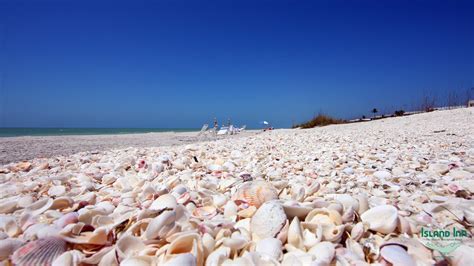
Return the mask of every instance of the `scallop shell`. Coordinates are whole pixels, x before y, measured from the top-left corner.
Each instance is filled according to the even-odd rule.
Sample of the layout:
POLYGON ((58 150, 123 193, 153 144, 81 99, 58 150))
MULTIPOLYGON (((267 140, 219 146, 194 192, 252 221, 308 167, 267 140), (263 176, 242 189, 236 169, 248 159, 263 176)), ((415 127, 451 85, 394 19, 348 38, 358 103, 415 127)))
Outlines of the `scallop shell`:
POLYGON ((264 203, 271 200, 278 199, 278 193, 274 187, 271 184, 264 181, 253 181, 251 182, 245 182, 235 193, 232 198, 232 200, 237 201, 241 201, 250 205, 254 206, 258 208, 264 203))
POLYGON ((283 208, 281 204, 277 201, 268 201, 263 204, 256 212, 251 219, 250 226, 251 232, 261 239, 266 238, 272 237, 276 237, 280 232, 287 222, 287 218, 283 208))
POLYGON ((380 205, 375 207, 368 210, 361 215, 361 220, 369 224, 369 229, 382 233, 387 234, 392 233, 396 229, 398 221, 398 210, 394 206, 388 205, 380 205))
POLYGON ((67 250, 67 246, 66 242, 62 239, 57 237, 49 237, 36 240, 28 243, 22 247, 16 250, 11 257, 13 264, 18 265, 51 265, 54 260, 67 250))

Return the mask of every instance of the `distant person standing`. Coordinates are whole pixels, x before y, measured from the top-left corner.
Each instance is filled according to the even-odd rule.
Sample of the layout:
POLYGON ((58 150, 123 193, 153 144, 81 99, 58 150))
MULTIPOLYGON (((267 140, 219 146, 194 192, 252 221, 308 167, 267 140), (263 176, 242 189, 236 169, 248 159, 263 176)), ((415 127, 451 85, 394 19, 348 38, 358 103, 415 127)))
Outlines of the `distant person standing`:
POLYGON ((214 118, 214 129, 217 130, 218 128, 218 123, 217 118, 214 118))

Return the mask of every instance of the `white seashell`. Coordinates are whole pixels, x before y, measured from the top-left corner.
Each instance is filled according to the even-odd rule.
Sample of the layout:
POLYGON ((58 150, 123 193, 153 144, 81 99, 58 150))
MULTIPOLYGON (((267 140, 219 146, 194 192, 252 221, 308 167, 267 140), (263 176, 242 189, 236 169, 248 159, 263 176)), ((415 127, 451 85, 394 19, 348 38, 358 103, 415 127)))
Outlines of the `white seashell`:
POLYGON ((208 233, 204 233, 202 237, 202 241, 204 250, 205 257, 208 257, 209 254, 213 252, 216 243, 213 237, 208 233))
POLYGON ((308 250, 313 247, 320 242, 321 242, 323 234, 323 228, 320 226, 318 226, 314 232, 309 229, 304 229, 303 234, 303 243, 304 247, 308 250))
POLYGON ((289 226, 288 233, 288 244, 292 245, 292 246, 302 250, 304 250, 303 239, 303 234, 300 222, 297 216, 292 221, 289 226))
POLYGON ((467 245, 463 244, 450 253, 450 256, 446 256, 448 261, 451 265, 461 266, 466 265, 471 265, 474 260, 474 248, 467 245))
POLYGON ((204 257, 203 256, 204 252, 202 244, 201 237, 196 233, 184 233, 177 236, 171 242, 166 252, 165 258, 169 260, 174 257, 178 254, 185 253, 191 253, 196 259, 196 265, 202 265, 204 261, 204 257))
POLYGON ((369 205, 368 198, 366 194, 360 194, 356 196, 357 201, 358 199, 359 209, 358 207, 357 211, 359 215, 362 214, 369 209, 369 205))
POLYGON ((157 217, 152 220, 147 227, 145 233, 145 238, 149 240, 155 239, 158 238, 164 238, 174 226, 174 222, 176 221, 176 211, 165 211, 157 217))
POLYGON ((218 266, 222 264, 230 255, 230 249, 231 248, 222 246, 210 253, 206 260, 206 266, 218 266))
POLYGON ((39 215, 43 213, 50 208, 53 204, 53 199, 49 198, 44 198, 35 202, 26 208, 25 207, 25 212, 28 212, 35 216, 39 215))
POLYGON ((136 256, 146 247, 142 240, 136 237, 129 235, 125 235, 118 239, 116 246, 116 251, 119 258, 124 259, 136 256))
POLYGON ((197 262, 196 258, 193 254, 189 253, 183 253, 185 254, 180 254, 174 257, 165 263, 164 266, 180 266, 185 265, 194 266, 198 265, 197 262))
MULTIPOLYGON (((125 259, 120 262, 120 266, 149 266, 154 264, 154 260, 153 257, 147 256, 138 256, 134 257, 130 257, 125 259)), ((187 264, 181 264, 184 265, 189 265, 187 264)))
POLYGON ((15 200, 7 199, 8 200, 3 200, 0 204, 0 214, 7 214, 12 212, 16 210, 17 206, 17 202, 15 200))
POLYGON ((58 197, 64 195, 66 191, 66 188, 64 186, 60 185, 56 186, 52 186, 48 191, 48 195, 54 197, 58 197))
POLYGON ((4 239, 0 240, 0 261, 5 260, 19 248, 24 244, 24 242, 18 239, 6 238, 8 239, 4 239))
POLYGON ((280 232, 285 225, 287 221, 286 215, 282 206, 278 201, 268 201, 263 204, 256 212, 251 219, 250 226, 250 231, 261 239, 271 237, 276 237, 280 232))
POLYGON ((397 244, 386 244, 381 246, 380 252, 380 256, 386 261, 392 264, 393 265, 415 266, 416 264, 412 257, 408 254, 407 250, 401 246, 397 244))
POLYGON ((271 258, 277 261, 279 261, 283 258, 282 245, 281 241, 277 239, 273 238, 266 238, 261 240, 257 243, 255 251, 263 255, 269 256, 271 258))
POLYGON ((71 250, 63 253, 52 262, 52 266, 62 266, 66 265, 71 266, 78 266, 85 257, 85 255, 79 251, 77 250, 71 250))
POLYGON ((376 231, 381 233, 388 234, 393 232, 397 226, 398 220, 398 213, 397 209, 393 206, 389 205, 381 205, 370 209, 361 215, 361 220, 369 225, 369 229, 376 231))
POLYGON ((161 211, 167 209, 172 210, 176 209, 177 205, 177 201, 175 197, 171 194, 165 194, 160 196, 155 200, 153 202, 150 206, 149 209, 152 210, 161 211))
POLYGON ((335 245, 329 242, 320 242, 308 251, 308 253, 313 255, 314 258, 315 256, 315 262, 314 260, 315 265, 329 265, 335 256, 335 245))
POLYGON ((13 217, 7 216, 0 216, 0 229, 4 232, 10 237, 15 237, 19 234, 21 233, 21 229, 13 217))
POLYGON ((288 202, 283 203, 283 207, 287 216, 290 218, 297 217, 303 220, 312 209, 311 207, 302 205, 296 202, 290 202, 292 201, 288 202))
POLYGON ((225 238, 223 239, 222 244, 227 247, 231 248, 233 250, 239 250, 243 248, 244 248, 248 241, 244 238, 240 236, 239 237, 225 238))
POLYGON ((237 215, 238 210, 238 206, 233 202, 235 201, 229 201, 225 204, 224 209, 224 217, 229 218, 236 217, 237 215))
POLYGON ((373 173, 373 176, 378 179, 383 180, 385 180, 391 178, 391 176, 392 176, 390 172, 383 170, 379 171, 377 171, 373 173))

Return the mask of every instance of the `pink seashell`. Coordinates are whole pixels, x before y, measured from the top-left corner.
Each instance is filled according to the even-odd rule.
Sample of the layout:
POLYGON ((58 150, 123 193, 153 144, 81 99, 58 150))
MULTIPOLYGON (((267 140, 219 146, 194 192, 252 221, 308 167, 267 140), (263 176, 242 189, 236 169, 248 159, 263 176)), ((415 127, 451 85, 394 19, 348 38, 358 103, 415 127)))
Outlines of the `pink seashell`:
POLYGON ((57 226, 61 228, 63 228, 67 225, 69 224, 73 224, 78 222, 78 218, 79 216, 77 212, 70 212, 72 213, 68 213, 62 216, 57 220, 53 223, 57 226))
POLYGON ((454 194, 455 193, 461 189, 459 186, 453 183, 452 183, 448 185, 447 188, 448 191, 454 194))
POLYGON ((264 203, 271 200, 278 199, 278 193, 274 187, 271 184, 264 181, 251 181, 249 182, 245 182, 236 192, 232 198, 236 203, 246 203, 252 206, 259 207, 264 203))
POLYGON ((56 237, 49 237, 36 240, 28 243, 14 252, 11 258, 14 265, 51 265, 54 260, 67 250, 67 243, 63 239, 56 237))

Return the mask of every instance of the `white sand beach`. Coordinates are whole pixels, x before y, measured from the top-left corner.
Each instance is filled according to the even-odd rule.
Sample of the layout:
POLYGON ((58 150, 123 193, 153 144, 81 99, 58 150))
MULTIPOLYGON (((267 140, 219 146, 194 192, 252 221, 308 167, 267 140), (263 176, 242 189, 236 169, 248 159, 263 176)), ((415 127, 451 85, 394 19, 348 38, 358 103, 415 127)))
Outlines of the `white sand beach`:
POLYGON ((171 143, 155 134, 108 136, 17 138, 2 139, 0 144, 9 156, 1 155, 4 162, 40 156, 50 157, 3 165, 0 175, 0 260, 10 260, 18 264, 31 262, 33 253, 50 249, 38 260, 55 265, 99 264, 108 265, 254 265, 369 265, 431 265, 443 261, 451 265, 471 265, 474 260, 474 199, 474 107, 357 123, 337 125, 305 130, 297 129, 278 130, 246 136, 172 146, 190 140, 191 136, 179 133, 171 143), (419 231, 438 229, 465 231, 468 235, 457 240, 456 247, 448 253, 441 253, 443 243, 438 239, 428 241, 419 231))
POLYGON ((49 158, 54 156, 67 155, 85 151, 99 151, 132 147, 142 148, 146 147, 169 146, 180 145, 209 140, 216 140, 224 138, 232 138, 252 135, 259 132, 258 130, 247 130, 237 135, 217 136, 213 137, 202 135, 198 135, 199 132, 169 132, 130 134, 102 135, 79 135, 45 136, 0 137, 0 165, 15 162, 37 158, 49 158))

